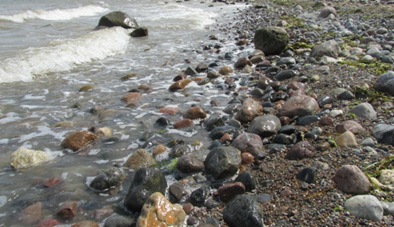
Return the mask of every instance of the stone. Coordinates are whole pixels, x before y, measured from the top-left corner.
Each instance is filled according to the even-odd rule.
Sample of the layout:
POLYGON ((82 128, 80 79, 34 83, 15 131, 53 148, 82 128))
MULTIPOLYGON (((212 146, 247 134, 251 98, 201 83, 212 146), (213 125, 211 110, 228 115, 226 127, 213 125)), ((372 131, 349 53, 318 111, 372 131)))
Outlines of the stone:
POLYGON ((250 173, 251 172, 245 171, 241 173, 240 173, 234 181, 235 182, 242 182, 245 187, 245 189, 248 193, 256 188, 256 182, 250 173))
POLYGON ((20 169, 27 168, 39 165, 50 160, 51 159, 49 155, 43 151, 37 150, 33 150, 22 147, 20 147, 20 148, 13 152, 11 155, 10 165, 14 168, 16 169, 20 169))
POLYGON ((362 103, 360 104, 359 104, 355 107, 349 111, 349 112, 354 114, 360 118, 362 119, 373 120, 377 119, 377 114, 372 105, 368 103, 362 103))
POLYGON ((316 149, 307 141, 300 141, 291 147, 288 151, 285 157, 286 159, 295 160, 300 160, 306 158, 310 158, 314 157, 316 149))
POLYGON ((375 84, 375 89, 377 90, 391 95, 394 96, 394 71, 388 71, 388 72, 379 77, 375 84))
POLYGON ((179 111, 179 109, 178 108, 166 107, 162 107, 164 108, 160 108, 159 111, 160 113, 168 115, 176 115, 179 111))
POLYGON ((224 66, 219 69, 219 74, 224 75, 228 75, 234 72, 233 68, 230 66, 224 66))
POLYGON ((394 169, 382 169, 379 178, 379 182, 380 182, 385 185, 389 185, 394 186, 394 169))
POLYGON ((194 125, 193 120, 189 119, 184 119, 180 120, 174 123, 173 126, 176 129, 180 129, 192 127, 194 125))
POLYGON ((92 189, 99 191, 106 191, 113 188, 120 187, 120 186, 125 178, 125 175, 122 169, 113 167, 105 171, 101 174, 95 177, 89 185, 92 189))
POLYGON ((169 198, 171 202, 175 203, 179 202, 185 198, 188 194, 188 192, 186 191, 184 186, 180 183, 175 183, 171 185, 168 190, 169 192, 169 198))
POLYGON ((384 215, 389 215, 393 216, 394 214, 394 202, 392 202, 380 201, 381 205, 382 206, 384 215))
POLYGON ((203 206, 205 202, 208 197, 209 193, 209 187, 205 185, 204 185, 199 188, 195 190, 191 193, 190 198, 189 198, 192 205, 200 207, 203 206))
POLYGON ((270 114, 266 114, 268 115, 259 116, 253 119, 253 120, 247 130, 247 132, 256 134, 262 137, 262 138, 271 136, 277 133, 282 126, 281 127, 281 122, 277 116, 270 114))
POLYGON ((141 213, 136 223, 136 227, 161 226, 167 226, 182 227, 185 219, 186 215, 181 205, 177 204, 173 204, 167 200, 163 194, 159 192, 155 192, 146 201, 143 206, 141 213))
POLYGON ((369 192, 372 186, 368 179, 365 175, 357 166, 353 165, 343 165, 342 167, 338 169, 333 179, 338 189, 346 193, 353 194, 365 194, 369 192))
POLYGON ((242 152, 247 152, 253 155, 256 159, 260 159, 264 157, 265 153, 263 149, 263 143, 261 138, 259 135, 252 133, 244 132, 238 136, 232 141, 231 146, 232 146, 238 149, 242 152))
POLYGON ((218 194, 221 201, 226 202, 230 201, 232 199, 237 195, 245 193, 246 190, 245 187, 242 182, 234 182, 236 183, 231 183, 223 185, 218 188, 218 194))
POLYGON ((82 87, 79 89, 79 92, 88 92, 94 89, 94 87, 90 85, 86 85, 82 87))
POLYGON ((21 222, 25 225, 29 225, 34 226, 32 225, 37 224, 38 221, 41 220, 42 216, 42 212, 43 206, 42 202, 39 202, 32 205, 28 206, 22 210, 21 215, 21 222))
POLYGON ((371 195, 356 195, 346 200, 345 205, 345 209, 349 211, 350 213, 351 214, 357 217, 374 221, 381 221, 383 218, 383 207, 382 207, 380 202, 375 196, 371 195))
POLYGON ((283 70, 278 73, 275 77, 278 81, 281 81, 289 79, 299 75, 300 74, 299 71, 290 69, 291 70, 283 70))
POLYGON ((375 125, 372 132, 373 136, 377 139, 378 143, 380 143, 392 145, 394 146, 394 125, 382 124, 378 124, 376 125, 375 125))
POLYGON ((141 168, 136 171, 134 178, 130 186, 127 194, 124 200, 124 206, 131 211, 137 212, 141 211, 141 209, 145 202, 153 193, 158 192, 164 194, 167 187, 167 183, 165 178, 163 174, 159 169, 153 168, 141 168))
POLYGON ((279 55, 286 47, 289 41, 289 36, 285 29, 284 28, 276 27, 263 27, 265 28, 260 28, 256 30, 253 41, 256 49, 258 49, 263 51, 265 55, 279 55))
POLYGON ((204 168, 204 162, 192 154, 188 154, 181 156, 178 160, 177 165, 177 169, 184 173, 192 173, 201 172, 204 168))
POLYGON ((356 147, 358 145, 357 140, 357 139, 354 134, 350 131, 347 131, 343 133, 335 138, 335 141, 338 147, 356 147))
POLYGON ((139 27, 135 19, 131 17, 125 13, 120 11, 113 11, 101 17, 98 24, 98 27, 102 26, 107 27, 109 27, 120 26, 127 29, 132 28, 137 28, 139 27))
POLYGON ((332 14, 336 16, 336 12, 335 8, 334 8, 330 6, 327 6, 322 9, 321 10, 319 14, 320 19, 321 18, 325 18, 329 17, 330 14, 332 14))
POLYGON ((253 120, 254 118, 263 114, 263 108, 261 104, 257 101, 251 98, 246 98, 242 103, 241 109, 237 112, 236 119, 242 122, 249 122, 253 120))
POLYGON ((315 181, 316 169, 312 167, 306 167, 307 168, 303 168, 301 171, 297 173, 296 178, 301 181, 308 183, 314 183, 315 181))
POLYGON ((208 132, 212 130, 216 127, 223 126, 224 124, 224 122, 220 113, 216 112, 212 114, 206 119, 205 119, 203 123, 208 132))
POLYGON ((128 217, 115 214, 106 219, 104 223, 103 227, 130 227, 135 221, 132 219, 128 217))
POLYGON ((254 197, 249 195, 243 194, 239 195, 229 202, 224 209, 223 214, 223 219, 230 227, 245 226, 261 227, 264 226, 263 217, 259 205, 256 201, 254 197))
POLYGON ((71 227, 99 227, 99 224, 93 221, 81 221, 83 222, 79 222, 71 225, 71 227))
POLYGON ((142 95, 141 93, 137 92, 130 92, 122 98, 122 101, 124 101, 128 107, 137 107, 140 102, 142 95))
POLYGON ((56 214, 57 217, 63 220, 70 220, 74 218, 77 214, 78 210, 78 202, 72 201, 66 201, 68 202, 64 202, 57 211, 56 214))
POLYGON ((334 58, 338 58, 338 54, 341 50, 341 49, 338 43, 334 40, 329 40, 319 44, 315 45, 312 50, 310 54, 310 56, 314 58, 319 59, 324 56, 326 56, 334 58))
POLYGON ((366 131, 358 122, 351 120, 347 120, 337 125, 335 128, 338 133, 343 133, 347 131, 349 131, 353 133, 354 134, 360 134, 365 132, 366 131))
POLYGON ((139 37, 143 37, 148 36, 148 29, 144 27, 140 27, 136 28, 134 31, 133 30, 130 34, 131 37, 135 37, 135 38, 139 37))
POLYGON ((246 165, 250 165, 254 163, 255 162, 255 158, 254 157, 251 153, 247 152, 243 152, 241 155, 242 160, 242 164, 246 165))
POLYGON ((207 114, 206 113, 201 107, 196 106, 188 109, 183 115, 184 118, 191 119, 191 120, 202 119, 206 118, 207 114))
POLYGON ((281 110, 280 111, 280 116, 294 117, 296 116, 300 117, 313 114, 319 110, 319 106, 316 100, 313 98, 309 96, 305 95, 295 95, 297 96, 293 96, 286 100, 286 101, 283 105, 281 110))
POLYGON ((60 225, 62 224, 58 221, 54 219, 45 219, 41 221, 40 221, 37 226, 40 227, 53 227, 59 225, 60 225))
POLYGON ((234 64, 234 68, 238 69, 242 69, 246 66, 248 66, 246 65, 252 66, 252 64, 250 60, 246 58, 242 57, 243 58, 239 58, 234 64))
POLYGON ((174 92, 185 89, 188 84, 192 82, 192 80, 188 79, 184 79, 174 82, 171 86, 170 84, 169 90, 170 92, 174 92))
POLYGON ((61 146, 62 148, 69 149, 75 152, 77 152, 85 148, 94 143, 97 139, 98 138, 95 134, 88 131, 81 131, 77 132, 74 132, 66 136, 66 138, 62 141, 61 146))
POLYGON ((231 135, 237 132, 239 130, 233 126, 228 125, 224 125, 224 126, 217 127, 212 130, 209 134, 209 137, 213 140, 219 139, 223 137, 225 134, 229 134, 231 135))
POLYGON ((144 168, 152 166, 156 164, 156 162, 151 153, 150 153, 144 149, 137 149, 137 150, 132 153, 132 154, 127 160, 124 165, 124 166, 133 170, 138 170, 136 169, 144 168))
POLYGON ((226 147, 218 147, 210 151, 207 156, 204 162, 205 168, 206 173, 213 176, 216 179, 221 179, 233 176, 237 171, 242 162, 241 157, 241 153, 238 149, 231 146, 226 147))

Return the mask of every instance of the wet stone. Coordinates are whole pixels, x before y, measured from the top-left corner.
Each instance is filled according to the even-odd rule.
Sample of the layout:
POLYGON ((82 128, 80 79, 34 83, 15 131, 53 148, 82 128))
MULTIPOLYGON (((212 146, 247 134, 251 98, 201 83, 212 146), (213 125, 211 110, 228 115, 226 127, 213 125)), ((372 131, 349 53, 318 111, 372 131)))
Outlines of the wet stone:
POLYGON ((247 152, 253 155, 256 159, 260 159, 260 157, 264 157, 265 156, 265 152, 263 150, 263 143, 261 138, 259 135, 252 133, 244 132, 238 136, 234 139, 231 145, 236 148, 243 152, 247 152))
POLYGON ((184 173, 193 173, 202 171, 204 168, 204 162, 197 158, 195 155, 191 154, 189 154, 181 156, 178 160, 177 167, 177 169, 184 173))
POLYGON ((243 183, 244 186, 246 191, 249 192, 255 189, 256 187, 256 183, 254 179, 251 174, 247 171, 243 171, 245 172, 240 173, 234 181, 243 183))
POLYGON ((176 203, 180 202, 183 199, 188 195, 188 193, 185 189, 183 185, 179 183, 173 183, 169 188, 169 197, 171 202, 176 203))
POLYGON ((105 171, 101 174, 95 177, 89 186, 93 189, 99 191, 105 191, 110 189, 113 188, 119 187, 122 183, 125 178, 125 176, 122 170, 123 169, 116 168, 112 168, 105 171))
POLYGON ((264 138, 264 137, 268 137, 273 135, 277 133, 277 132, 281 127, 281 123, 278 117, 274 116, 276 115, 266 114, 268 115, 265 115, 254 118, 249 127, 247 131, 258 135, 264 138))
POLYGON ((203 186, 195 190, 190 194, 190 198, 189 198, 192 205, 196 206, 200 207, 204 205, 205 201, 208 197, 209 193, 209 187, 205 185, 203 185, 203 186))
POLYGON ((33 150, 22 147, 21 146, 18 150, 14 151, 11 155, 10 165, 14 168, 17 169, 21 169, 36 166, 50 160, 50 156, 46 153, 43 151, 37 150, 33 150))
POLYGON ((263 219, 262 214, 260 210, 259 205, 252 196, 243 194, 236 197, 227 204, 223 212, 223 218, 226 223, 230 226, 251 226, 258 227, 263 226, 263 219))
POLYGON ((240 165, 242 161, 241 158, 241 152, 237 149, 233 147, 229 146, 227 147, 219 147, 214 149, 210 151, 206 158, 204 162, 205 168, 206 173, 213 176, 216 179, 221 179, 233 176, 237 172, 240 165))
POLYGON ((237 128, 236 128, 233 126, 228 125, 224 125, 224 126, 217 127, 212 130, 209 135, 209 137, 213 140, 222 138, 224 134, 233 134, 237 132, 237 128))
POLYGON ((218 192, 220 200, 224 202, 227 202, 234 198, 237 195, 245 193, 245 187, 242 182, 236 182, 234 183, 226 184, 218 188, 218 192))
POLYGON ((75 132, 70 134, 62 141, 61 146, 66 149, 71 149, 71 150, 76 152, 90 145, 98 139, 97 135, 87 131, 81 131, 79 132, 75 132))
POLYGON ((252 121, 255 117, 263 114, 263 108, 260 103, 261 102, 255 101, 255 100, 251 98, 248 98, 243 101, 243 102, 240 110, 237 112, 236 119, 242 122, 248 122, 252 121))
POLYGON ((193 120, 198 119, 202 119, 206 118, 207 115, 205 111, 200 107, 190 107, 183 116, 185 118, 193 120))
POLYGON ((282 70, 284 71, 280 71, 275 77, 278 81, 281 81, 289 79, 299 75, 300 74, 299 71, 293 70, 282 70))
POLYGON ((135 170, 145 167, 149 167, 154 165, 157 163, 156 162, 151 153, 144 149, 139 149, 135 151, 134 151, 130 157, 127 160, 124 165, 126 167, 135 170))

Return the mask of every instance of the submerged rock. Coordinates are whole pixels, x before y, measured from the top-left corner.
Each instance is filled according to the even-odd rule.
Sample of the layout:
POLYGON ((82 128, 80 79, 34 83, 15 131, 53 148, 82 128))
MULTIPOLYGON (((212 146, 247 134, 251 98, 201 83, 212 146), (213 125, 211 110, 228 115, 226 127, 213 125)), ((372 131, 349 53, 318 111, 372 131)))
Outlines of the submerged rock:
POLYGON ((50 156, 46 153, 44 151, 36 150, 32 150, 22 147, 12 153, 11 156, 11 161, 10 165, 16 169, 19 169, 26 168, 38 165, 42 163, 50 160, 50 156))
POLYGON ((129 168, 135 170, 152 166, 156 164, 156 162, 151 153, 150 153, 144 149, 139 149, 135 151, 134 151, 130 157, 127 160, 124 165, 124 166, 129 168))
POLYGON ((61 146, 66 149, 71 149, 71 150, 76 152, 90 145, 96 141, 98 137, 94 134, 88 131, 82 131, 78 132, 75 132, 70 134, 62 141, 61 146))
POLYGON ((142 210, 137 222, 136 226, 139 227, 162 226, 169 226, 180 227, 182 226, 186 216, 186 214, 181 205, 177 204, 173 204, 166 199, 160 192, 154 193, 147 199, 142 208, 142 210))
POLYGON ((125 13, 121 11, 116 11, 109 13, 101 17, 98 24, 98 27, 102 26, 105 27, 109 27, 120 26, 127 29, 132 28, 137 28, 139 27, 136 20, 125 13))
POLYGON ((89 186, 95 190, 100 191, 104 191, 108 190, 112 188, 119 187, 125 178, 125 176, 122 170, 118 168, 112 168, 105 171, 101 174, 95 177, 89 186))

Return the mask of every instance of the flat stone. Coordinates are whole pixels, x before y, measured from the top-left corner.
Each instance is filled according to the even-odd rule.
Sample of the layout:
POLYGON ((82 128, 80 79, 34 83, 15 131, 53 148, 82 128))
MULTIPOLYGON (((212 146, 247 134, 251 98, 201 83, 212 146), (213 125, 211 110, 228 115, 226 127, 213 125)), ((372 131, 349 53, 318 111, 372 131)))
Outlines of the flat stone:
POLYGON ((319 106, 316 100, 313 98, 309 96, 303 95, 297 95, 289 98, 283 105, 281 110, 280 111, 280 116, 284 116, 291 117, 299 116, 299 117, 313 114, 319 110, 319 106))
POLYGON ((355 107, 349 111, 349 112, 354 114, 360 118, 364 119, 373 120, 377 119, 377 114, 371 104, 367 103, 362 103, 360 104, 359 104, 355 107))
POLYGON ((188 193, 185 189, 183 185, 179 183, 175 183, 171 185, 168 190, 169 192, 169 197, 171 202, 176 203, 180 202, 184 197, 188 195, 188 193))
POLYGON ((383 207, 382 207, 380 202, 379 201, 375 196, 371 195, 358 195, 352 197, 345 202, 345 209, 347 210, 353 215, 359 218, 362 218, 374 221, 381 221, 383 218, 383 207))
POLYGON ((137 221, 136 226, 140 227, 157 226, 176 226, 181 227, 185 219, 186 215, 181 205, 177 204, 173 204, 166 199, 164 195, 159 192, 156 192, 149 196, 149 197, 144 204, 142 208, 141 213, 137 221))
POLYGON ((369 192, 372 186, 368 179, 365 175, 357 166, 353 165, 345 165, 338 169, 333 179, 338 189, 346 193, 353 194, 365 194, 369 192))
POLYGON ((357 139, 354 134, 350 131, 347 131, 343 133, 342 134, 335 138, 335 143, 336 141, 337 146, 342 147, 354 147, 358 145, 357 140, 357 139))

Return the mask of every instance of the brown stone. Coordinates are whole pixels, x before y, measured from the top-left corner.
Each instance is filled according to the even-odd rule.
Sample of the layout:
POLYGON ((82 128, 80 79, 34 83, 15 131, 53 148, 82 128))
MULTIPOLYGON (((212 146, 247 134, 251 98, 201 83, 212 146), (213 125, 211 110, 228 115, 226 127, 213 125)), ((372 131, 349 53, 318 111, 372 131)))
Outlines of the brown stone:
POLYGON ((228 75, 234 72, 233 68, 229 66, 224 66, 219 69, 219 74, 224 75, 228 75))
POLYGON ((193 81, 189 79, 181 79, 183 80, 179 80, 175 82, 169 87, 169 91, 174 92, 181 90, 182 90, 191 82, 193 81))
POLYGON ((272 81, 273 80, 265 76, 264 76, 262 77, 261 77, 257 83, 257 87, 264 90, 272 81))
POLYGON ((186 216, 186 214, 181 205, 177 204, 173 204, 168 201, 160 192, 156 192, 151 195, 143 205, 141 213, 137 221, 136 227, 165 226, 182 226, 186 216))
POLYGON ((153 155, 155 156, 163 153, 167 151, 168 150, 167 147, 162 144, 158 144, 153 150, 153 155))
POLYGON ((242 160, 242 164, 250 165, 250 164, 254 163, 254 157, 251 153, 247 152, 243 152, 241 155, 242 160))
POLYGON ((74 201, 71 201, 63 203, 56 213, 57 217, 61 218, 59 219, 69 220, 73 219, 77 214, 78 208, 78 203, 74 201))
POLYGON ((193 122, 191 119, 186 119, 188 118, 184 119, 178 121, 173 124, 173 127, 176 129, 180 129, 185 128, 192 127, 194 123, 193 122))
POLYGON ((176 115, 179 111, 179 109, 170 107, 162 107, 164 108, 160 108, 159 111, 160 113, 168 115, 176 115))
POLYGON ((326 126, 333 125, 333 121, 334 122, 332 118, 327 116, 323 116, 320 120, 319 123, 320 126, 326 126))
POLYGON ((363 133, 366 131, 358 122, 351 120, 347 120, 337 125, 335 129, 336 129, 336 131, 340 133, 345 133, 343 132, 349 131, 353 133, 354 134, 358 134, 363 133))
POLYGON ((246 58, 242 57, 243 58, 239 58, 234 64, 234 68, 238 69, 242 69, 246 66, 248 66, 246 65, 252 66, 252 65, 251 61, 246 58))
POLYGON ((32 225, 38 222, 42 217, 42 212, 43 204, 40 202, 38 202, 23 209, 22 213, 21 214, 21 221, 26 225, 32 225))
POLYGON ((139 149, 135 151, 134 151, 132 155, 128 158, 124 165, 124 166, 134 170, 136 170, 140 168, 143 168, 152 166, 156 164, 156 162, 152 155, 147 151, 144 149, 139 149))
POLYGON ((236 119, 242 122, 249 122, 253 120, 254 118, 263 114, 263 108, 261 104, 257 101, 251 98, 248 98, 243 101, 241 109, 237 112, 236 119))
POLYGON ((220 138, 220 142, 224 144, 224 143, 229 142, 231 142, 232 139, 232 135, 228 134, 230 133, 226 133, 220 138))
POLYGON ((141 93, 137 92, 131 92, 129 93, 122 98, 122 102, 123 100, 127 105, 129 107, 134 107, 138 105, 141 99, 142 95, 141 93))
POLYGON ((61 224, 60 222, 54 219, 47 219, 40 221, 38 225, 38 227, 54 227, 61 224))
POLYGON ((45 180, 43 183, 44 187, 49 188, 57 185, 61 183, 62 181, 61 179, 57 178, 50 178, 52 179, 45 180))
POLYGON ((91 221, 83 221, 81 222, 76 223, 72 225, 70 226, 72 227, 99 227, 99 224, 95 222, 91 221))
POLYGON ((346 193, 355 194, 365 194, 369 192, 371 188, 371 184, 368 179, 362 171, 355 165, 345 165, 338 169, 333 179, 338 189, 346 193))
POLYGON ((185 213, 189 215, 194 209, 194 206, 190 203, 186 203, 184 204, 183 205, 183 209, 185 212, 185 213))
POLYGON ((354 147, 358 145, 357 140, 355 136, 352 132, 348 131, 347 131, 343 133, 342 134, 335 138, 335 143, 336 141, 337 146, 342 147, 354 147))
POLYGON ((218 188, 218 194, 221 201, 226 202, 230 201, 231 199, 240 194, 246 193, 245 192, 245 187, 243 183, 239 182, 234 182, 236 183, 232 183, 224 185, 218 188))
POLYGON ((303 95, 297 95, 289 98, 284 104, 280 112, 281 117, 282 116, 293 117, 297 116, 299 117, 309 115, 314 113, 318 111, 319 110, 319 106, 316 100, 313 98, 309 96, 303 95))
POLYGON ((205 111, 200 107, 196 106, 197 107, 192 107, 187 110, 184 114, 183 117, 186 118, 193 120, 197 119, 201 119, 206 118, 207 115, 205 111))
POLYGON ((88 131, 82 131, 78 132, 75 132, 69 135, 62 141, 61 146, 66 149, 70 149, 74 151, 78 151, 90 145, 97 140, 97 135, 94 134, 88 131))
POLYGON ((310 158, 314 157, 315 152, 315 148, 307 141, 300 141, 289 149, 285 158, 287 159, 294 160, 298 160, 306 158, 310 158))

